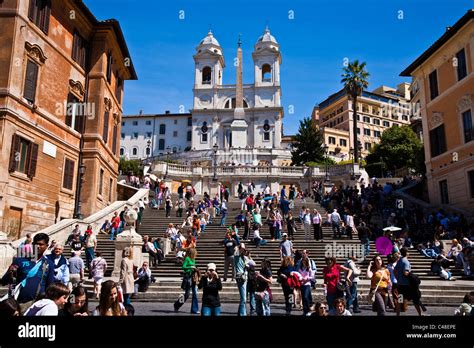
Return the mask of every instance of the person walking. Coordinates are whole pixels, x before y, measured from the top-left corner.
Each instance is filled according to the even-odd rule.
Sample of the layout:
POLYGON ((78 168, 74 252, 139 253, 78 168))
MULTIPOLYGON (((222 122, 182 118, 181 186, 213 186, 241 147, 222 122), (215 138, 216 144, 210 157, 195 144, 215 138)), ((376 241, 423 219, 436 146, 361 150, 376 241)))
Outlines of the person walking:
POLYGON ((226 234, 225 238, 223 242, 224 246, 224 270, 223 281, 226 282, 228 273, 229 265, 231 268, 231 280, 234 280, 235 275, 234 266, 234 259, 235 247, 239 245, 241 243, 237 243, 237 239, 233 237, 231 232, 228 230, 226 234))
POLYGON ((80 258, 81 252, 79 251, 74 251, 73 256, 69 258, 68 262, 69 266, 69 272, 70 288, 73 288, 84 281, 84 263, 81 257, 80 258))
POLYGON ((94 284, 94 294, 95 294, 97 299, 98 299, 101 292, 101 285, 107 269, 107 263, 105 259, 101 257, 101 252, 97 251, 95 255, 96 256, 92 262, 91 263, 91 273, 93 278, 94 284))
POLYGON ((298 272, 301 276, 300 283, 301 281, 301 286, 300 286, 303 305, 303 315, 308 316, 310 315, 310 307, 312 303, 311 289, 311 285, 314 280, 315 282, 315 274, 310 265, 309 258, 304 256, 301 261, 300 266, 298 272))
POLYGON ((390 282, 390 272, 385 266, 381 256, 376 255, 370 263, 366 274, 368 279, 371 279, 371 286, 369 294, 374 299, 373 306, 373 310, 376 311, 378 316, 386 316, 386 308, 388 301, 388 290, 390 282))
POLYGON ((297 227, 295 219, 294 219, 292 211, 290 210, 288 214, 288 216, 286 220, 287 224, 288 235, 289 239, 294 240, 294 235, 297 230, 297 227))
POLYGON ((90 264, 95 257, 95 254, 97 246, 97 239, 92 229, 92 226, 89 225, 88 228, 85 233, 86 236, 84 241, 85 247, 86 264, 89 271, 89 278, 92 278, 92 275, 90 271, 90 264))
POLYGON ((272 299, 272 293, 270 287, 272 283, 273 279, 272 280, 271 261, 266 258, 261 261, 261 267, 260 271, 255 272, 256 282, 255 294, 256 304, 256 312, 258 316, 271 316, 270 305, 272 299))
POLYGON ((330 222, 332 229, 333 235, 333 239, 340 238, 341 236, 341 232, 340 225, 342 220, 341 219, 340 215, 335 208, 331 214, 329 214, 328 221, 330 222))
MULTIPOLYGON (((359 266, 356 262, 358 257, 352 255, 346 262, 344 266, 351 270, 352 270, 352 275, 349 277, 351 285, 347 287, 347 292, 346 297, 347 301, 346 306, 349 311, 353 305, 353 313, 360 313, 359 305, 358 303, 358 299, 357 286, 359 281, 359 277, 361 273, 361 270, 359 266)), ((346 273, 345 277, 348 278, 346 273)))
POLYGON ((345 271, 346 281, 346 285, 351 285, 350 277, 352 276, 352 270, 344 266, 337 264, 335 257, 325 257, 326 267, 323 268, 323 274, 324 282, 323 287, 326 294, 326 299, 330 310, 334 308, 334 303, 335 299, 344 297, 344 291, 337 285, 341 283, 340 282, 340 275, 342 271, 345 271))
POLYGON ((199 289, 203 289, 202 303, 202 307, 201 311, 203 316, 220 316, 221 312, 221 305, 220 300, 219 293, 222 289, 222 284, 219 276, 216 271, 216 265, 213 263, 209 263, 207 266, 207 270, 206 274, 201 277, 198 286, 199 289))
POLYGON ((191 291, 192 296, 191 314, 200 314, 199 309, 197 289, 197 283, 199 280, 199 272, 196 267, 196 258, 197 254, 196 250, 194 247, 187 249, 185 258, 182 266, 183 274, 183 279, 181 289, 184 290, 184 295, 180 295, 178 299, 174 304, 174 309, 176 313, 182 307, 189 297, 191 291))
POLYGON ((310 211, 309 209, 305 209, 304 214, 303 212, 302 220, 304 228, 305 241, 308 242, 310 237, 311 232, 311 228, 312 222, 310 211))
POLYGON ((314 235, 314 239, 317 241, 321 240, 323 239, 322 235, 322 231, 321 226, 322 218, 320 214, 317 209, 314 209, 313 211, 312 218, 311 216, 312 222, 314 235))
POLYGON ((249 260, 247 256, 247 252, 246 247, 244 243, 241 242, 234 255, 234 264, 235 274, 240 300, 238 310, 238 316, 247 316, 246 307, 247 280, 248 273, 247 272, 247 264, 249 260))
POLYGON ((281 285, 283 292, 285 300, 285 304, 286 316, 291 315, 292 307, 295 299, 293 293, 294 287, 293 276, 298 273, 295 270, 294 265, 293 258, 288 256, 283 258, 281 265, 277 273, 278 277, 278 281, 281 285))

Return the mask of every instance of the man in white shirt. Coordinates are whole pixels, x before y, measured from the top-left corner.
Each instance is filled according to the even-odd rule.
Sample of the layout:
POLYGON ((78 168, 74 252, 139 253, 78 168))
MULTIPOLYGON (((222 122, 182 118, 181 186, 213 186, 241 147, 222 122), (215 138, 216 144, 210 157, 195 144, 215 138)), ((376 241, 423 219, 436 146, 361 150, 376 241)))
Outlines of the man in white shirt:
POLYGON ((352 234, 354 233, 355 229, 355 225, 353 216, 348 212, 346 216, 345 217, 346 228, 346 232, 350 239, 352 239, 352 234))
POLYGON ((329 216, 329 222, 331 223, 333 234, 333 238, 335 239, 339 237, 340 239, 341 235, 341 231, 340 226, 341 218, 338 212, 337 213, 337 209, 334 209, 332 213, 329 216), (336 236, 336 232, 337 230, 337 234, 336 236))

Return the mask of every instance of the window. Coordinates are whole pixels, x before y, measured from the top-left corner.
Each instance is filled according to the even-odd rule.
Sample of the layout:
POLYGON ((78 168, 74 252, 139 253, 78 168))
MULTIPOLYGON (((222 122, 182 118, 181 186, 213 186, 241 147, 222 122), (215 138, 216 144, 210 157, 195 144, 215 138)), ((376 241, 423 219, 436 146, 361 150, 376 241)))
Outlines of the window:
POLYGON ((272 69, 270 65, 268 64, 264 64, 262 67, 262 81, 265 82, 271 82, 272 80, 272 69))
POLYGON ((360 121, 360 117, 361 116, 357 115, 356 116, 357 121, 360 121))
POLYGON ((147 120, 146 123, 147 126, 150 126, 152 122, 150 121, 152 120, 147 120))
POLYGON ((112 201, 113 195, 113 180, 111 177, 109 180, 109 201, 112 201))
POLYGON ((188 117, 187 122, 188 127, 191 127, 192 125, 192 117, 188 117))
POLYGON ((474 198, 474 170, 472 170, 468 172, 468 176, 470 191, 470 198, 474 198))
POLYGON ((121 96, 123 80, 121 78, 118 71, 116 71, 115 77, 116 75, 115 88, 115 95, 118 102, 119 103, 121 103, 121 96))
POLYGON ((390 122, 388 121, 383 121, 383 126, 386 127, 390 127, 390 122))
POLYGON ((441 204, 449 204, 449 200, 448 187, 447 180, 443 180, 439 182, 439 188, 440 192, 441 204))
POLYGON ((72 93, 68 93, 67 106, 65 120, 65 124, 70 127, 74 128, 78 132, 82 133, 83 127, 83 123, 85 119, 83 115, 83 105, 72 93))
POLYGON ((467 72, 466 57, 464 48, 463 48, 456 54, 457 64, 457 71, 458 81, 462 80, 463 78, 467 76, 467 72))
POLYGON ((122 121, 122 126, 125 126, 125 121, 122 121))
POLYGON ((173 131, 173 137, 177 137, 178 136, 178 132, 177 131, 173 131))
POLYGON ((369 136, 371 135, 371 133, 370 129, 364 128, 364 135, 369 136))
POLYGON ((362 110, 364 113, 368 113, 369 112, 369 108, 368 105, 364 104, 362 104, 362 110))
POLYGON ((402 120, 407 121, 408 121, 408 116, 406 115, 402 115, 402 120))
POLYGON ((120 156, 124 156, 125 152, 125 149, 124 148, 120 148, 120 153, 119 151, 120 155, 120 156))
POLYGON ((63 184, 63 188, 70 190, 74 189, 73 188, 74 173, 75 163, 74 161, 66 158, 64 165, 63 184))
POLYGON ((380 111, 378 107, 374 106, 372 108, 372 114, 377 115, 379 115, 380 111))
POLYGON ((465 143, 470 142, 468 141, 474 140, 474 130, 472 122, 471 110, 468 110, 462 113, 463 126, 464 134, 464 139, 465 143))
POLYGON ((364 116, 363 118, 363 122, 370 123, 370 117, 364 116))
POLYGON ((357 128, 357 134, 360 134, 361 133, 360 128, 357 128))
POLYGON ((152 133, 151 132, 147 132, 146 134, 146 138, 149 139, 152 137, 152 133))
POLYGON ((137 156, 138 154, 138 148, 134 147, 132 150, 132 156, 137 156))
POLYGON ((133 138, 136 139, 138 139, 138 132, 134 132, 133 134, 133 138))
POLYGON ((138 126, 138 121, 133 121, 133 126, 138 126))
POLYGON ((430 92, 430 96, 431 100, 432 100, 437 97, 439 93, 438 89, 437 70, 434 70, 433 72, 429 74, 429 80, 430 92))
POLYGON ((33 178, 35 176, 38 156, 39 145, 31 142, 30 141, 19 136, 14 134, 12 139, 12 143, 10 155, 9 166, 9 173, 17 172, 26 174, 29 178, 33 178))
POLYGON ((178 121, 176 118, 174 121, 175 126, 176 124, 177 126, 178 121))
POLYGON ((98 182, 99 186, 98 193, 100 195, 102 195, 103 191, 103 186, 104 174, 104 170, 102 169, 100 169, 99 178, 99 184, 98 182))
POLYGON ((106 144, 107 144, 108 140, 109 124, 109 111, 105 111, 104 114, 103 134, 103 139, 106 144))
POLYGON ((336 138, 331 136, 329 138, 328 136, 329 144, 336 144, 336 138))
POLYGON ((86 69, 87 44, 86 42, 80 34, 76 31, 74 33, 73 42, 72 55, 72 59, 76 62, 84 69, 86 69))
POLYGON ((371 149, 371 145, 373 144, 369 143, 364 143, 364 146, 365 150, 370 151, 371 149))
POLYGON ((159 143, 158 148, 160 150, 164 150, 165 148, 165 139, 159 139, 159 143))
POLYGON ((125 133, 121 133, 121 139, 124 139, 125 137, 125 133))
POLYGON ((270 141, 270 128, 269 120, 265 120, 264 122, 263 129, 263 140, 266 141, 270 141))
POLYGON ((159 130, 159 134, 162 135, 164 135, 166 132, 166 125, 164 124, 160 124, 159 130))
POLYGON ((374 137, 379 138, 381 137, 381 132, 376 130, 374 130, 374 137))
POLYGON ((263 135, 263 140, 266 141, 270 141, 270 133, 268 132, 264 132, 263 135))
POLYGON ((340 139, 339 144, 341 146, 346 147, 347 145, 347 140, 345 139, 340 139))
POLYGON ((34 104, 36 91, 37 81, 38 76, 39 66, 31 60, 28 59, 25 78, 23 95, 25 99, 29 101, 30 103, 34 104))
POLYGON ((188 131, 187 134, 187 141, 192 141, 192 131, 188 131))
POLYGON ((112 151, 114 155, 116 155, 117 145, 117 134, 118 128, 116 124, 114 123, 113 129, 112 140, 112 151))
POLYGON ((206 143, 207 143, 208 139, 208 135, 207 133, 203 133, 201 137, 201 142, 206 143))
POLYGON ((106 74, 107 82, 110 83, 111 83, 112 70, 113 58, 112 53, 110 50, 107 55, 107 69, 106 74))
POLYGON ((39 28, 47 35, 49 30, 50 17, 51 9, 51 0, 30 0, 28 18, 39 28))
POLYGON ((446 150, 446 145, 445 134, 444 125, 442 125, 430 131, 429 135, 430 139, 430 141, 431 157, 435 157, 445 152, 446 150))
POLYGON ((211 84, 212 69, 209 67, 207 66, 203 68, 202 73, 202 84, 211 84))
POLYGON ((151 152, 151 148, 150 147, 146 147, 145 152, 145 154, 147 157, 150 156, 151 152))
POLYGON ((374 125, 380 125, 380 120, 376 118, 372 118, 374 119, 372 121, 374 125))

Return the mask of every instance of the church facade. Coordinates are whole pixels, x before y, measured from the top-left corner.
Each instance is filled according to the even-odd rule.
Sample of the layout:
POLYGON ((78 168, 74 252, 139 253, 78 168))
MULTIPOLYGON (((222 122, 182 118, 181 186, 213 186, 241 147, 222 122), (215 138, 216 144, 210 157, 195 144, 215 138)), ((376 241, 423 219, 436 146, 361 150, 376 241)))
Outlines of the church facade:
POLYGON ((244 84, 242 80, 242 50, 240 40, 238 45, 237 56, 229 65, 235 66, 236 76, 236 84, 224 85, 222 82, 226 64, 222 48, 211 32, 198 44, 194 57, 195 69, 194 96, 192 114, 192 142, 190 155, 217 149, 217 160, 219 164, 231 163, 248 165, 269 164, 277 165, 291 157, 289 151, 282 146, 282 122, 284 113, 281 101, 280 66, 282 62, 279 44, 267 28, 258 40, 252 53, 253 60, 254 84, 244 84))

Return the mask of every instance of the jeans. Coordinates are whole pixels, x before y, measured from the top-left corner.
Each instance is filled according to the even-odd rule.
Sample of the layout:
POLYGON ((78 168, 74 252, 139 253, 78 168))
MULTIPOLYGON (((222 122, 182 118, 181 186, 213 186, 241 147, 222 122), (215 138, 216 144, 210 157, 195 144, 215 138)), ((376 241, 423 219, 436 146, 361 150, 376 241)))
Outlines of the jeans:
POLYGON ((305 315, 310 312, 310 308, 312 301, 311 290, 311 286, 309 285, 305 285, 301 286, 301 293, 303 305, 303 314, 305 315))
POLYGON ((201 312, 202 316, 220 316, 221 314, 221 307, 211 307, 203 306, 201 312))
POLYGON ((227 214, 226 210, 225 212, 222 213, 221 223, 220 224, 221 226, 225 226, 227 214))
POLYGON ((85 251, 86 261, 87 267, 89 270, 89 274, 91 274, 91 271, 90 264, 94 258, 95 257, 94 248, 92 247, 90 248, 86 248, 85 251))
POLYGON ((112 227, 111 231, 111 235, 110 240, 114 240, 115 233, 116 235, 118 231, 118 228, 116 228, 112 227))
POLYGON ((275 239, 280 240, 281 240, 281 230, 279 225, 277 224, 275 227, 275 239))
POLYGON ((270 310, 270 297, 268 291, 266 291, 262 294, 264 294, 263 298, 260 298, 260 296, 257 297, 256 302, 256 307, 257 315, 260 316, 269 316, 271 315, 270 310))
POLYGON ((252 315, 257 311, 258 314, 258 310, 256 308, 256 299, 255 292, 253 291, 249 291, 248 294, 249 298, 250 310, 250 315, 252 315))
POLYGON ((370 252, 370 242, 368 238, 363 238, 365 239, 361 239, 361 243, 363 244, 364 248, 364 258, 368 256, 370 252))
POLYGON ((124 305, 131 305, 131 294, 123 294, 124 301, 124 305))
POLYGON ((340 237, 341 235, 340 224, 338 223, 332 223, 332 227, 333 235, 334 239, 336 236, 340 237), (336 229, 337 231, 337 236, 336 233, 336 229))
POLYGON ((224 262, 224 272, 223 279, 224 281, 227 279, 228 269, 230 264, 231 268, 231 278, 233 281, 234 277, 234 257, 233 255, 231 256, 226 256, 224 262))
POLYGON ((257 248, 258 247, 268 244, 267 243, 267 241, 263 239, 260 239, 256 238, 255 237, 254 242, 257 248))
POLYGON ((305 241, 308 241, 310 239, 311 229, 311 224, 304 223, 304 225, 303 223, 304 229, 305 241))
POLYGON ((176 311, 181 307, 182 307, 189 297, 191 291, 192 292, 192 296, 191 313, 194 314, 198 313, 199 309, 198 299, 197 292, 197 285, 193 284, 188 284, 185 289, 184 296, 184 297, 181 301, 181 295, 180 298, 174 303, 174 307, 176 311))
POLYGON ((352 304, 353 306, 353 311, 358 311, 359 309, 359 307, 357 295, 357 282, 353 282, 349 288, 349 292, 347 295, 347 304, 346 308, 349 310, 351 306, 352 304))
POLYGON ((237 279, 237 284, 239 292, 240 300, 238 311, 238 315, 241 316, 245 316, 247 315, 246 310, 246 296, 247 280, 239 279, 237 279))

